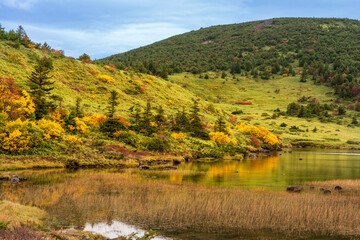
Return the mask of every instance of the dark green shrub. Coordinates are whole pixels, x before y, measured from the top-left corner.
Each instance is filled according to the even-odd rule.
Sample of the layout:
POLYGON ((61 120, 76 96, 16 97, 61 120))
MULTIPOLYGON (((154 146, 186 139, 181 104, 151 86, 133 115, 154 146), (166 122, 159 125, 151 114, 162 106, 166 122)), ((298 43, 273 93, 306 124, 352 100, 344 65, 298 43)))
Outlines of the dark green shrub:
POLYGON ((158 137, 153 137, 155 138, 151 138, 146 141, 145 140, 144 146, 150 151, 154 151, 163 152, 167 149, 167 145, 168 145, 164 138, 162 139, 158 137))
POLYGON ((114 118, 108 118, 100 127, 100 131, 111 137, 113 137, 113 133, 117 131, 126 130, 126 126, 121 122, 118 119, 114 118))

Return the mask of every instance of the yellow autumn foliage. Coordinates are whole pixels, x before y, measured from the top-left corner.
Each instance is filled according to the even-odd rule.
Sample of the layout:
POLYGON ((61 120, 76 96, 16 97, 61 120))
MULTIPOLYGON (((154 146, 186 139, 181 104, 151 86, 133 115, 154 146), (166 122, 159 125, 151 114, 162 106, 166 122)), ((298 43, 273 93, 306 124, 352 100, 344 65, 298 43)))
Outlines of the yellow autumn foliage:
POLYGON ((84 121, 89 125, 93 127, 97 127, 101 125, 102 123, 106 121, 106 116, 98 115, 99 114, 94 114, 92 115, 83 117, 82 120, 84 121))
POLYGON ((180 140, 183 139, 184 135, 184 134, 180 132, 180 133, 173 132, 171 135, 172 138, 176 140, 180 140))
POLYGON ((44 137, 46 140, 49 139, 56 139, 61 138, 65 131, 62 127, 61 124, 55 121, 46 119, 40 119, 37 123, 38 127, 44 131, 44 137))
POLYGON ((23 90, 22 90, 17 93, 12 92, 10 88, 8 86, 0 84, 0 110, 5 113, 6 113, 10 116, 13 116, 13 118, 16 118, 20 116, 28 116, 34 112, 35 110, 35 105, 27 91, 23 90))
POLYGON ((222 132, 210 132, 210 139, 214 142, 220 144, 229 144, 230 142, 229 136, 226 134, 222 132))
POLYGON ((97 75, 97 79, 98 79, 104 82, 109 83, 114 83, 115 81, 116 80, 112 77, 107 75, 102 74, 98 74, 100 75, 97 75))
POLYGON ((78 131, 82 133, 89 133, 89 129, 87 125, 77 117, 75 119, 74 117, 75 124, 75 126, 76 124, 75 129, 78 131))
POLYGON ((234 128, 240 132, 250 134, 250 135, 259 139, 263 141, 264 143, 272 145, 275 145, 279 143, 279 141, 277 137, 269 132, 265 127, 257 126, 252 126, 246 125, 244 122, 234 128))
POLYGON ((3 149, 13 153, 19 153, 24 151, 25 150, 29 149, 30 136, 23 135, 23 133, 18 129, 15 130, 9 134, 9 136, 4 138, 2 145, 2 147, 3 149))
POLYGON ((70 136, 66 136, 64 139, 67 143, 72 144, 82 143, 82 139, 77 137, 78 136, 73 135, 68 135, 70 136))

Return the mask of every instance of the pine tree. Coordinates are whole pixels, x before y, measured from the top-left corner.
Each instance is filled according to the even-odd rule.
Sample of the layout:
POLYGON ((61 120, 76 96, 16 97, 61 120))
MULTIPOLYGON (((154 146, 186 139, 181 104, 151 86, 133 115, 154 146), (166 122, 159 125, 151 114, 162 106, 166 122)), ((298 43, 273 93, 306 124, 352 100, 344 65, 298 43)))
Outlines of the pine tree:
POLYGON ((44 117, 44 116, 48 114, 49 108, 54 107, 53 103, 48 101, 47 97, 54 88, 53 86, 54 82, 48 80, 52 77, 49 75, 52 68, 52 60, 48 58, 44 58, 38 60, 33 72, 32 72, 30 77, 28 79, 29 81, 30 93, 34 98, 35 108, 36 106, 35 113, 35 118, 40 119, 44 117))
POLYGON ((162 127, 166 121, 166 118, 164 114, 164 110, 163 110, 162 106, 159 106, 158 111, 157 109, 157 113, 154 118, 157 124, 161 129, 162 127))
POLYGON ((111 90, 108 106, 108 115, 110 118, 114 118, 115 112, 116 112, 116 108, 119 104, 119 95, 117 91, 113 90, 112 92, 111 90))
POLYGON ((151 105, 149 101, 148 101, 145 109, 144 110, 143 115, 142 113, 141 125, 143 129, 149 130, 151 127, 152 114, 151 109, 151 105))
POLYGON ((25 39, 26 33, 23 27, 20 25, 16 31, 16 34, 19 41, 23 41, 25 39))
POLYGON ((166 80, 168 79, 168 70, 166 66, 164 64, 161 69, 160 76, 162 78, 166 80))
POLYGON ((80 117, 84 114, 82 114, 81 105, 82 99, 79 97, 76 99, 75 112, 76 117, 80 117))
POLYGON ((175 117, 175 125, 173 127, 174 130, 181 131, 188 131, 189 129, 190 122, 189 121, 188 114, 186 112, 185 107, 183 107, 182 112, 178 111, 175 117))
POLYGON ((306 81, 307 75, 306 70, 304 67, 301 77, 300 82, 306 82, 307 80, 306 81))
POLYGON ((197 101, 195 100, 194 99, 192 109, 191 107, 189 118, 190 116, 190 131, 191 131, 193 136, 198 137, 202 134, 203 130, 203 129, 199 113, 200 111, 199 105, 197 101))
POLYGON ((5 28, 4 29, 0 23, 0 39, 5 39, 6 35, 5 28))
POLYGON ((216 121, 215 124, 215 130, 218 132, 222 132, 226 133, 227 132, 226 127, 226 121, 225 123, 224 118, 221 114, 216 121))

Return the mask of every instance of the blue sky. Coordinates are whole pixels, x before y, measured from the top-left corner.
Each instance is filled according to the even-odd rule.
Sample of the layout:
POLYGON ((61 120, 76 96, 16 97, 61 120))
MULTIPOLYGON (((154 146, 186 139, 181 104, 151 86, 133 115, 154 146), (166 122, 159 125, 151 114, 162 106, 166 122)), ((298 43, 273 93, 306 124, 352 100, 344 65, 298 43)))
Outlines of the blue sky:
POLYGON ((0 23, 6 30, 15 29, 20 25, 24 27, 29 37, 35 42, 46 42, 55 49, 64 50, 67 56, 79 57, 84 52, 96 59, 119 53, 150 44, 168 37, 204 27, 216 25, 237 23, 279 17, 331 17, 359 19, 360 7, 360 0, 304 0, 300 1, 286 0, 183 0, 174 1, 170 0, 133 0, 129 1, 119 0, 0 0, 0 23))

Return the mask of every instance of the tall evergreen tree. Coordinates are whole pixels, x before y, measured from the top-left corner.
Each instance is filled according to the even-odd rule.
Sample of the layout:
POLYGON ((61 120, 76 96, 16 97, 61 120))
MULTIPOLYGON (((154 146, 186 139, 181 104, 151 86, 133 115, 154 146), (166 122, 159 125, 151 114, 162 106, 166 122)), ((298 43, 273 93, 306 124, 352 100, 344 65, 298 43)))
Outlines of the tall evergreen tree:
POLYGON ((190 116, 189 114, 190 120, 190 131, 191 131, 193 136, 198 137, 202 135, 203 129, 201 121, 199 112, 200 112, 199 104, 198 101, 194 100, 193 103, 192 107, 190 110, 190 116))
POLYGON ((300 82, 306 82, 307 80, 306 81, 307 77, 306 69, 304 67, 301 77, 300 82))
POLYGON ((150 101, 148 101, 146 106, 142 115, 141 123, 142 127, 146 130, 149 130, 151 127, 152 114, 151 110, 151 106, 150 101))
POLYGON ((30 90, 30 94, 34 97, 34 101, 36 109, 35 110, 35 118, 40 119, 48 114, 49 108, 54 107, 53 103, 47 100, 47 97, 54 88, 53 86, 54 82, 49 80, 52 76, 49 75, 52 68, 52 60, 49 58, 43 58, 38 60, 30 77, 28 77, 30 90))
POLYGON ((189 129, 190 122, 189 121, 188 114, 186 112, 185 107, 183 107, 182 112, 178 111, 175 117, 175 124, 172 128, 175 130, 180 131, 188 131, 189 129))
POLYGON ((81 117, 82 115, 81 105, 82 99, 79 97, 76 99, 75 112, 76 117, 81 117))
POLYGON ((162 128, 167 119, 166 118, 164 114, 164 111, 161 105, 160 105, 157 111, 157 113, 154 118, 156 122, 160 129, 161 128, 162 128))
POLYGON ((114 90, 110 92, 110 96, 108 106, 108 115, 110 118, 114 118, 115 112, 116 112, 116 108, 119 104, 119 93, 116 91, 114 90))
POLYGON ((224 119, 223 115, 220 115, 216 121, 215 124, 215 130, 218 132, 225 132, 223 133, 227 132, 226 127, 226 123, 224 119))
POLYGON ((17 28, 16 33, 17 37, 19 41, 23 41, 25 39, 26 33, 23 27, 21 25, 17 28))

